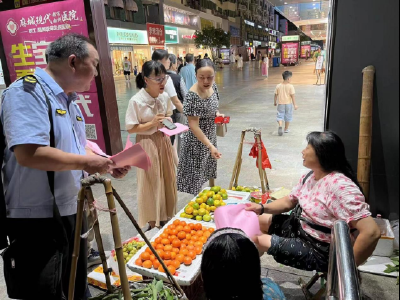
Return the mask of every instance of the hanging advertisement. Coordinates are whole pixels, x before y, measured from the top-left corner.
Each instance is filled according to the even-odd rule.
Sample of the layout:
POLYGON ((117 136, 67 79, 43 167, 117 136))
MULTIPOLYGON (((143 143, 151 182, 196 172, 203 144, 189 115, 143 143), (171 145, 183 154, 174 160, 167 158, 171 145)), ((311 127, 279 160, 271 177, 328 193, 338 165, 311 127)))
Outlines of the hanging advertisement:
POLYGON ((299 53, 299 43, 283 43, 282 46, 282 64, 285 65, 293 64, 297 62, 298 61, 299 53))
MULTIPOLYGON (((36 67, 45 68, 47 64, 45 54, 47 46, 58 38, 69 33, 77 33, 88 37, 88 32, 83 1, 79 0, 68 0, 41 5, 0 12, 0 28, 7 64, 4 68, 8 68, 12 82, 19 78, 34 73, 36 67)), ((86 130, 87 138, 94 141, 105 151, 105 143, 96 86, 94 80, 88 92, 78 94, 78 98, 76 102, 80 107, 86 122, 86 130)))
POLYGON ((195 32, 195 30, 188 29, 184 28, 179 28, 178 30, 180 43, 183 44, 194 44, 194 41, 196 37, 195 32))
POLYGON ((165 5, 164 6, 164 19, 165 23, 168 23, 182 25, 198 27, 199 19, 198 21, 198 16, 190 15, 179 12, 172 10, 169 6, 165 5))
POLYGON ((301 58, 307 58, 307 54, 308 52, 310 56, 311 54, 311 44, 309 45, 302 45, 301 48, 301 58))
POLYGON ((223 63, 226 64, 230 64, 230 49, 220 49, 220 54, 222 58, 223 63))
POLYGON ((177 27, 165 26, 165 43, 168 44, 178 44, 179 42, 178 28, 177 27))
POLYGON ((164 25, 151 24, 147 23, 148 43, 149 45, 156 46, 164 46, 165 44, 165 32, 164 25))
POLYGON ((230 32, 232 37, 240 37, 240 29, 236 27, 231 25, 230 28, 230 32))

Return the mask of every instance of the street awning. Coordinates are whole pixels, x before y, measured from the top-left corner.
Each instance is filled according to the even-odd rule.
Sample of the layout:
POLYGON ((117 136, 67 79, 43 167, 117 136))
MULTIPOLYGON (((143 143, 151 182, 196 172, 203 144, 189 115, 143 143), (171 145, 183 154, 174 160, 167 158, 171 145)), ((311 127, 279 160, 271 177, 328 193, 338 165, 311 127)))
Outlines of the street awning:
POLYGON ((125 9, 130 11, 137 12, 138 12, 138 8, 137 3, 133 0, 126 0, 126 2, 125 9))
POLYGON ((124 4, 123 0, 108 0, 108 5, 111 7, 116 7, 124 9, 124 4))

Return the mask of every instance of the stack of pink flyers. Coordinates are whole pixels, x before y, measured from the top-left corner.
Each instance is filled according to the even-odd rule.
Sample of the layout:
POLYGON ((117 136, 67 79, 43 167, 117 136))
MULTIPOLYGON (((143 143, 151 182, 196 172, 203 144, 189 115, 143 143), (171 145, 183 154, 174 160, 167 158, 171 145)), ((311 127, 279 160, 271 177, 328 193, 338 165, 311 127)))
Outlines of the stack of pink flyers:
POLYGON ((115 164, 113 168, 117 169, 118 168, 122 168, 128 166, 137 167, 142 169, 146 171, 151 167, 151 162, 149 157, 140 144, 133 144, 130 140, 129 134, 128 136, 125 148, 123 151, 111 157, 105 154, 98 146, 98 145, 92 142, 88 141, 87 146, 95 153, 101 156, 109 157, 115 164))
POLYGON ((161 129, 158 130, 162 132, 168 136, 172 136, 180 134, 184 132, 185 132, 189 131, 189 127, 185 125, 179 123, 175 123, 175 124, 177 127, 177 128, 173 130, 169 130, 169 129, 165 127, 161 129))

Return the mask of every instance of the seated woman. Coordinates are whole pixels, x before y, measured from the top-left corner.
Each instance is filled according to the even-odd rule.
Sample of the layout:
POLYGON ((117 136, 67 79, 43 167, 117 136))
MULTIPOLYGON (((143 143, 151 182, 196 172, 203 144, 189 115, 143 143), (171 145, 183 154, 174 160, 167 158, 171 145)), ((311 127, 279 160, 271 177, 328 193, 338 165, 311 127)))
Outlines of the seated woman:
POLYGON ((224 228, 213 233, 205 246, 202 262, 201 269, 207 300, 279 300, 286 299, 278 285, 268 278, 261 279, 261 267, 259 253, 254 243, 248 238, 244 232, 238 229, 224 228))
POLYGON ((290 195, 267 205, 249 204, 246 210, 253 211, 260 216, 261 229, 265 234, 254 238, 260 251, 272 255, 278 263, 304 270, 316 270, 323 273, 328 271, 330 245, 331 239, 330 235, 332 227, 337 220, 342 220, 348 223, 351 229, 359 231, 359 235, 354 245, 354 253, 357 266, 363 264, 372 254, 377 244, 381 234, 379 228, 372 217, 360 186, 353 171, 346 158, 344 145, 341 139, 335 134, 331 132, 313 132, 307 136, 308 146, 302 153, 304 166, 312 170, 312 172, 302 177, 290 195), (280 214, 294 210, 290 216, 280 214))

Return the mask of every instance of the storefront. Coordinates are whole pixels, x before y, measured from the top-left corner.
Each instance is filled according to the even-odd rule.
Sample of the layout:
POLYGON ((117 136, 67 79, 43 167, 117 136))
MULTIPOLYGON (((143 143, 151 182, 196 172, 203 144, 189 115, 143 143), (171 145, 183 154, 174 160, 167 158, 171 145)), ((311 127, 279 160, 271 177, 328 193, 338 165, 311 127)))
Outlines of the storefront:
POLYGON ((5 88, 5 84, 3 72, 1 62, 0 60, 0 89, 5 88))
POLYGON ((148 44, 148 36, 146 31, 136 30, 130 30, 118 28, 114 28, 108 27, 108 35, 110 46, 111 57, 113 66, 113 70, 114 76, 123 75, 123 62, 125 57, 129 57, 128 58, 132 65, 132 68, 137 65, 139 72, 146 61, 150 59, 151 55, 151 48, 148 44))
POLYGON ((196 38, 195 34, 195 30, 184 28, 180 28, 168 26, 165 26, 166 30, 166 47, 169 53, 171 53, 179 57, 184 57, 188 54, 192 54, 196 57, 200 55, 203 57, 207 53, 211 59, 213 53, 208 49, 197 49, 195 45, 194 40, 196 38), (175 37, 174 31, 177 31, 178 35, 175 37), (167 27, 169 33, 167 35, 167 27))

